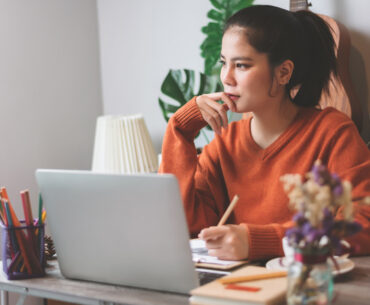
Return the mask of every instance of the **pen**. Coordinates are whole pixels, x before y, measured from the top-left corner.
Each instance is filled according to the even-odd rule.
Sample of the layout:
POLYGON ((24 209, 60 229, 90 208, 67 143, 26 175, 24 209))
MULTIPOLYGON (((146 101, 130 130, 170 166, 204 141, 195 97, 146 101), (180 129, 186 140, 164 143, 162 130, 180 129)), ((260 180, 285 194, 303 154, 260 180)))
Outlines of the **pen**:
POLYGON ((287 275, 287 271, 279 271, 277 272, 273 272, 260 274, 241 276, 228 276, 218 279, 219 282, 223 284, 239 283, 242 282, 253 281, 273 278, 284 277, 287 275))
POLYGON ((235 206, 239 199, 239 196, 237 195, 235 195, 228 207, 226 211, 225 212, 217 225, 218 226, 223 226, 229 216, 233 210, 235 206))
POLYGON ((244 291, 253 292, 257 292, 261 290, 261 288, 260 287, 248 286, 241 285, 237 284, 229 284, 225 286, 225 289, 241 290, 244 291))

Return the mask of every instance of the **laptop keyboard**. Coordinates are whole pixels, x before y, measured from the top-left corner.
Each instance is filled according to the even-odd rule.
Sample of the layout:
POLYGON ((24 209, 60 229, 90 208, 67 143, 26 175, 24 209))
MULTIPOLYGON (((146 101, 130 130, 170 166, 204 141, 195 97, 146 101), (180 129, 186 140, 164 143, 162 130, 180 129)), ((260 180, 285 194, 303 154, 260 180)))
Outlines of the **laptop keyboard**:
POLYGON ((203 271, 197 270, 198 278, 201 286, 215 280, 228 274, 230 273, 228 272, 215 272, 203 271))

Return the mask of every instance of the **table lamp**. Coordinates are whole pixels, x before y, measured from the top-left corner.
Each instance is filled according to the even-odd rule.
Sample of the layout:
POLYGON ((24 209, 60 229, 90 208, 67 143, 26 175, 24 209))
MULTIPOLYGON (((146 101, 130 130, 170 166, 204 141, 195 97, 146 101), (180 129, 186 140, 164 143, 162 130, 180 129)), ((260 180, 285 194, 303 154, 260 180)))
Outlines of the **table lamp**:
POLYGON ((156 172, 158 168, 158 159, 151 139, 142 114, 127 116, 115 116, 111 115, 105 116, 101 116, 97 118, 95 138, 92 167, 92 171, 108 173, 124 173, 128 174, 156 172))

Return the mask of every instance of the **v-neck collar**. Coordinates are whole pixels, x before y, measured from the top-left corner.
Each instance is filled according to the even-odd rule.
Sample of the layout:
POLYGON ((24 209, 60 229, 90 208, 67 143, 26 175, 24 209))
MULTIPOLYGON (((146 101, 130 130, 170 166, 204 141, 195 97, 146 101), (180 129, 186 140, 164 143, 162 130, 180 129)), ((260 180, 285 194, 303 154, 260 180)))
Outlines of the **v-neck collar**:
POLYGON ((255 141, 252 135, 251 130, 251 123, 253 116, 248 119, 248 135, 250 144, 256 153, 260 154, 262 160, 266 159, 278 150, 283 148, 289 141, 295 133, 297 133, 306 122, 311 113, 316 110, 313 108, 308 108, 300 107, 297 113, 292 121, 288 126, 276 140, 267 147, 265 148, 260 147, 255 141))

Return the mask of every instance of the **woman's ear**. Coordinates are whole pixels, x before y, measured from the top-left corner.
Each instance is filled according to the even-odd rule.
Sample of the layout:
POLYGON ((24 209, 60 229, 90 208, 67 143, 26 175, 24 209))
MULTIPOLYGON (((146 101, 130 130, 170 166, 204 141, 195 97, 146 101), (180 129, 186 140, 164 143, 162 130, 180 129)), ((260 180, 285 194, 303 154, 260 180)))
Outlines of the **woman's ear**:
POLYGON ((275 77, 279 85, 283 85, 284 86, 289 83, 291 77, 294 69, 294 63, 290 60, 288 59, 275 68, 275 77))

